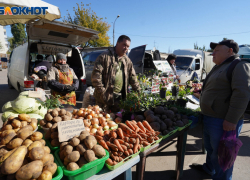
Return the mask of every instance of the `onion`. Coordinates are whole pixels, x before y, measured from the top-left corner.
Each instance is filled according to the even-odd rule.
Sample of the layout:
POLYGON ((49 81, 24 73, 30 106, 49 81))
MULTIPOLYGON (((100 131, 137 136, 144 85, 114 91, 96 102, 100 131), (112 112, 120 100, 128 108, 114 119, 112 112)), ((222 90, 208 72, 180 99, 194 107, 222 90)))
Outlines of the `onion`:
POLYGON ((84 123, 85 128, 86 127, 90 127, 91 124, 89 120, 84 119, 83 121, 84 123))
POLYGON ((93 128, 97 128, 95 129, 99 128, 99 125, 98 124, 94 124, 93 127, 93 128))
POLYGON ((96 113, 93 111, 91 111, 90 114, 92 116, 94 116, 96 113))
POLYGON ((106 120, 107 122, 112 121, 114 121, 110 118, 107 118, 106 120))
POLYGON ((109 130, 109 126, 107 125, 103 127, 104 132, 105 130, 109 130))
POLYGON ((93 116, 89 115, 88 114, 87 119, 92 119, 92 117, 93 116))
POLYGON ((78 116, 82 116, 83 115, 83 111, 81 110, 80 109, 77 113, 78 116))
POLYGON ((115 123, 117 123, 117 124, 122 122, 122 118, 118 117, 115 119, 115 123))
POLYGON ((109 124, 106 122, 104 122, 100 125, 102 125, 102 127, 107 126, 109 124))
POLYGON ((95 110, 95 113, 98 114, 101 112, 99 110, 95 110))
POLYGON ((96 128, 92 128, 90 132, 91 133, 95 134, 97 130, 96 128))
POLYGON ((102 124, 107 121, 106 120, 104 117, 103 117, 99 117, 98 119, 101 125, 102 124))
POLYGON ((93 118, 91 121, 91 123, 92 125, 97 124, 99 124, 99 120, 97 118, 93 118))
POLYGON ((101 126, 100 126, 96 129, 99 131, 103 131, 103 127, 101 126))
POLYGON ((106 118, 110 118, 110 115, 108 114, 105 115, 106 118))
POLYGON ((74 109, 72 113, 74 115, 76 115, 78 111, 77 109, 74 109))
POLYGON ((104 117, 103 116, 103 114, 98 114, 98 118, 104 117))
POLYGON ((90 128, 89 127, 85 127, 85 130, 89 132, 90 132, 90 128))
POLYGON ((109 121, 108 124, 108 125, 110 128, 118 125, 113 121, 109 121))

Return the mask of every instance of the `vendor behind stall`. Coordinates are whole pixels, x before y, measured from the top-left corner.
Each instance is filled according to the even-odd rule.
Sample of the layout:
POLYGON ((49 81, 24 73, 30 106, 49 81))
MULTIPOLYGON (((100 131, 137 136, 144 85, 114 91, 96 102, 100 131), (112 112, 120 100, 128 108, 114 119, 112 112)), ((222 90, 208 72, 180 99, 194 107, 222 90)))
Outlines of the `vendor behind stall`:
POLYGON ((69 66, 66 62, 67 62, 67 59, 65 55, 59 52, 56 56, 56 62, 54 66, 52 66, 48 72, 47 77, 48 81, 48 85, 51 90, 51 95, 55 96, 58 95, 60 96, 59 101, 63 104, 77 105, 76 104, 76 97, 75 90, 77 90, 79 85, 79 81, 73 70, 69 66))
POLYGON ((170 67, 171 67, 173 72, 176 77, 176 79, 179 79, 179 75, 178 77, 176 67, 175 61, 176 59, 177 58, 175 54, 169 54, 167 58, 167 60, 170 65, 170 67))

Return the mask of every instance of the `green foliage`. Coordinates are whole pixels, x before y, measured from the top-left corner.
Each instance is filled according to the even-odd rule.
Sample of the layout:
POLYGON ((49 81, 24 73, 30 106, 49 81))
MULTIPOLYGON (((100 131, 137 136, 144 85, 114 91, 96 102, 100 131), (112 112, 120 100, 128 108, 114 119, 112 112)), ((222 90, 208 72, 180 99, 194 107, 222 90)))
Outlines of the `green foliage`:
POLYGON ((13 36, 14 37, 8 38, 8 41, 10 45, 10 47, 9 51, 12 51, 15 47, 20 45, 24 43, 27 39, 27 36, 25 30, 25 25, 20 23, 15 24, 11 25, 11 32, 13 36))
POLYGON ((170 107, 168 108, 175 107, 178 109, 178 113, 181 114, 189 116, 197 116, 195 117, 199 116, 201 111, 200 108, 195 109, 197 110, 188 109, 190 108, 185 108, 175 105, 170 105, 172 106, 168 106, 170 107))
POLYGON ((79 26, 81 26, 95 30, 101 32, 98 34, 99 38, 100 39, 95 40, 91 40, 86 43, 81 45, 83 47, 97 47, 110 46, 110 38, 107 33, 108 33, 110 26, 110 24, 109 24, 103 20, 104 19, 96 15, 96 13, 91 9, 90 4, 86 4, 86 9, 83 3, 82 2, 80 6, 77 2, 77 7, 75 7, 73 8, 74 12, 74 15, 72 16, 68 13, 66 17, 64 17, 63 21, 69 23, 75 24, 79 26))
POLYGON ((172 95, 171 91, 166 91, 166 96, 172 96, 172 95))
POLYGON ((51 98, 46 97, 46 101, 45 102, 41 102, 41 105, 40 107, 39 105, 39 110, 42 108, 41 106, 47 107, 45 108, 49 109, 53 109, 59 107, 63 107, 59 100, 58 100, 60 97, 60 95, 52 96, 51 94, 51 98))

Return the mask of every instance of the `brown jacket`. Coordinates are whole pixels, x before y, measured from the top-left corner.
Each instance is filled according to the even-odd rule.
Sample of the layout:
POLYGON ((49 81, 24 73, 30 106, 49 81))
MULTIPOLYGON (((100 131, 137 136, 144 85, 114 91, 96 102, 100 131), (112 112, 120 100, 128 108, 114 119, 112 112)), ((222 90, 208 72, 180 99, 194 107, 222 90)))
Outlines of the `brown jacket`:
POLYGON ((201 94, 200 100, 200 104, 201 110, 203 114, 209 116, 224 119, 232 123, 237 124, 238 121, 243 118, 244 112, 250 99, 250 63, 243 61, 239 62, 236 66, 232 74, 232 80, 231 85, 226 76, 230 62, 224 62, 212 69, 210 77, 207 80, 201 94))
MULTIPOLYGON (((91 78, 92 84, 95 89, 94 95, 96 102, 96 104, 104 106, 113 106, 114 104, 114 100, 113 93, 115 78, 116 71, 118 64, 117 56, 115 52, 114 48, 109 48, 108 50, 97 57, 92 74, 91 78)), ((129 56, 124 55, 122 58, 122 62, 124 66, 124 74, 125 80, 124 84, 125 90, 123 97, 124 95, 126 97, 128 89, 128 85, 130 84, 131 85, 133 90, 139 90, 139 84, 137 80, 136 74, 131 61, 128 57, 129 56)))

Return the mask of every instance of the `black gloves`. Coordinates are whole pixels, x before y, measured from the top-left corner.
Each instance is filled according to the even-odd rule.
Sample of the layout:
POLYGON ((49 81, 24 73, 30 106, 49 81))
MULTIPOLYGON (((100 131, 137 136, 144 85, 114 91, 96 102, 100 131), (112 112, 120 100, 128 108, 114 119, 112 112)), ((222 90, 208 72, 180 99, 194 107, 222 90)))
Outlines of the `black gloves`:
POLYGON ((70 85, 65 85, 64 90, 66 92, 71 92, 75 90, 74 86, 70 85))

